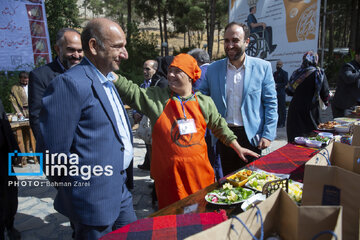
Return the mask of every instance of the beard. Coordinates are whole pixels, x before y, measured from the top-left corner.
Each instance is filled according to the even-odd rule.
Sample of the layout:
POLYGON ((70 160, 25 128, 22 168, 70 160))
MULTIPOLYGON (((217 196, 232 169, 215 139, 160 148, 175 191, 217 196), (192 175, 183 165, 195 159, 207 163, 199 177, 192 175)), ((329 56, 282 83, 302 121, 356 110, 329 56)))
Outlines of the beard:
POLYGON ((78 64, 79 63, 74 61, 78 61, 80 62, 82 58, 82 57, 77 58, 72 56, 66 57, 68 56, 63 56, 63 61, 61 61, 65 69, 69 69, 74 66, 78 64))
POLYGON ((234 51, 235 49, 235 54, 230 54, 229 51, 231 50, 225 50, 226 54, 226 55, 229 59, 231 61, 235 61, 239 59, 240 59, 240 58, 245 52, 245 48, 233 48, 234 51))

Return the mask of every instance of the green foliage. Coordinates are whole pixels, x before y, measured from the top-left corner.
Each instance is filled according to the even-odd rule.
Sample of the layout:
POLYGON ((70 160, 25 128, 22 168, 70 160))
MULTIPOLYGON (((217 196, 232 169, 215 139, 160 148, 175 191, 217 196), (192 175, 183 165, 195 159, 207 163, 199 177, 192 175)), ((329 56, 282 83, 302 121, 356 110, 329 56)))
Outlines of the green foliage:
POLYGON ((138 84, 142 83, 144 79, 143 74, 143 63, 147 60, 151 59, 155 59, 160 53, 156 50, 157 42, 156 38, 154 34, 148 34, 146 31, 140 32, 136 24, 132 24, 133 28, 132 29, 132 33, 131 40, 130 44, 126 46, 129 55, 129 59, 127 61, 123 61, 120 66, 120 74, 133 81, 138 84))
POLYGON ((56 35, 58 31, 62 28, 66 27, 75 28, 80 28, 80 23, 78 18, 79 14, 79 9, 76 3, 76 0, 45 0, 45 4, 47 19, 49 35, 52 48, 52 52, 55 53, 54 48, 56 41, 56 35))
POLYGON ((18 76, 19 72, 7 72, 7 73, 2 71, 1 73, 0 71, 0 98, 2 101, 6 112, 9 113, 15 113, 15 112, 10 101, 10 95, 11 87, 19 82, 19 80, 18 76))
POLYGON ((346 55, 335 55, 329 60, 324 64, 325 74, 327 78, 329 85, 331 88, 335 88, 336 87, 336 83, 338 78, 338 74, 340 70, 344 63, 350 62, 353 58, 352 56, 354 56, 354 51, 351 51, 350 54, 346 55))

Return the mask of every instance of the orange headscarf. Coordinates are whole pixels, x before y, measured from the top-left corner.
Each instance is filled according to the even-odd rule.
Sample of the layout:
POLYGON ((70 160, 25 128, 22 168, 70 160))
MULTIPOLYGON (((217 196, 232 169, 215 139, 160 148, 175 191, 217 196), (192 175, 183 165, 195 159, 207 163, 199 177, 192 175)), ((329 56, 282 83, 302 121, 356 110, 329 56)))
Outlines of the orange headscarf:
POLYGON ((169 67, 174 66, 172 67, 176 67, 180 69, 188 75, 193 81, 192 83, 196 83, 194 82, 199 79, 201 75, 201 70, 197 64, 197 61, 191 55, 184 53, 178 54, 180 55, 175 56, 172 62, 169 67))

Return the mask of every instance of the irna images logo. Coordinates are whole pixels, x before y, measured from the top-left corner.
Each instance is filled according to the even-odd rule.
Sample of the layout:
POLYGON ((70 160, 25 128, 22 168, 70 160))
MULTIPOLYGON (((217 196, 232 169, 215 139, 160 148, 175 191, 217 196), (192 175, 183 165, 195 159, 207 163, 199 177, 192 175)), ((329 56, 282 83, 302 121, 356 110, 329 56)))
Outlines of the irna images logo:
POLYGON ((9 153, 9 171, 8 169, 9 176, 39 176, 43 175, 43 172, 47 176, 57 177, 66 176, 80 176, 84 180, 89 180, 93 176, 99 176, 103 175, 108 176, 113 176, 113 166, 109 165, 101 166, 103 165, 79 165, 79 156, 74 153, 69 154, 61 153, 52 153, 51 155, 47 149, 44 156, 43 153, 19 153, 16 151, 13 153, 9 153), (37 156, 40 160, 40 171, 33 173, 13 173, 11 170, 11 162, 14 157, 22 157, 24 156, 37 156), (44 171, 43 170, 43 157, 45 159, 44 171))
POLYGON ((19 152, 15 150, 14 153, 9 153, 8 156, 8 175, 11 176, 42 176, 43 174, 43 167, 42 169, 43 163, 43 153, 17 153, 19 152), (12 167, 11 169, 13 157, 14 158, 16 158, 17 157, 36 157, 38 158, 40 167, 39 172, 24 172, 18 173, 12 172, 12 167))

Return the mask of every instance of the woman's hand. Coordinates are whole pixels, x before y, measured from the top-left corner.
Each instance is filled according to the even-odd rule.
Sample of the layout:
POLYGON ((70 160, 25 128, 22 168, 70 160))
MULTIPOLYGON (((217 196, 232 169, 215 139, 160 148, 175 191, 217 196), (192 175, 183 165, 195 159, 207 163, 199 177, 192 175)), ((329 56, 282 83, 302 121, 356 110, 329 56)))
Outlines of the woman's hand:
POLYGON ((248 161, 246 157, 247 156, 251 156, 259 159, 260 155, 246 148, 241 147, 235 139, 230 144, 230 145, 236 152, 240 158, 241 159, 245 162, 249 162, 248 161))

